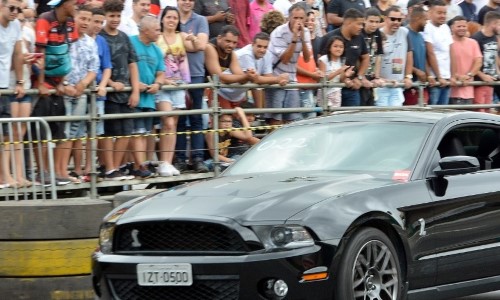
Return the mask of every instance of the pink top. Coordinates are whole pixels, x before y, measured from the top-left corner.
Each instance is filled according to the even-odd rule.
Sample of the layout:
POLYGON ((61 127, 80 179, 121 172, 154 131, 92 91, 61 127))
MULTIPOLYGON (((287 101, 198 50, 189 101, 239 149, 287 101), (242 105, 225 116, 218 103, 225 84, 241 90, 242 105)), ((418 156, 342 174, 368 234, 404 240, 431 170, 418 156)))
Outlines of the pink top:
MULTIPOLYGON (((461 75, 465 75, 471 71, 473 64, 475 58, 483 57, 478 44, 477 41, 470 38, 466 38, 461 41, 454 40, 451 46, 451 54, 453 58, 453 62, 455 66, 455 74, 461 75)), ((452 87, 450 97, 457 98, 470 99, 474 98, 474 86, 467 86, 463 87, 461 86, 459 87, 452 87)))
POLYGON ((240 35, 238 41, 237 48, 241 48, 252 42, 248 32, 247 21, 250 15, 249 4, 248 0, 227 0, 231 8, 230 11, 235 15, 235 21, 234 26, 237 27, 240 32, 240 35))
POLYGON ((257 33, 261 32, 260 25, 261 20, 264 14, 275 9, 274 8, 267 0, 265 2, 265 6, 264 8, 260 7, 256 0, 253 0, 250 4, 250 14, 248 18, 248 22, 249 34, 251 41, 257 33))

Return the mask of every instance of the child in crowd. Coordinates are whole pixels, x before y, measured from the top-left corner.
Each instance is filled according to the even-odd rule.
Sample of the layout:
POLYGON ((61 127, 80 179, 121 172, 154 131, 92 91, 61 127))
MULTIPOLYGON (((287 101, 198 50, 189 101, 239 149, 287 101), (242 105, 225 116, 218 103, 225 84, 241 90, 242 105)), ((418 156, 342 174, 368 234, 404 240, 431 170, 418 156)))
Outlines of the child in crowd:
MULTIPOLYGON (((105 18, 104 10, 100 8, 92 8, 92 19, 88 31, 88 35, 95 40, 97 47, 100 65, 96 75, 96 91, 97 91, 95 107, 97 116, 100 116, 104 114, 104 104, 106 99, 108 80, 110 79, 112 67, 109 47, 104 37, 99 34, 104 26, 105 18)), ((84 181, 90 181, 90 177, 88 175, 91 171, 91 167, 94 162, 92 158, 91 147, 92 142, 88 139, 86 146, 86 156, 84 174, 84 181)), ((99 120, 96 125, 96 136, 102 136, 104 133, 104 124, 102 120, 99 120)), ((103 139, 97 139, 97 149, 102 149, 103 139)), ((97 152, 98 157, 102 157, 100 151, 97 152)), ((90 113, 93 105, 89 105, 89 111, 90 113)))
MULTIPOLYGON (((219 132, 219 150, 218 159, 222 166, 227 167, 237 159, 241 154, 233 152, 237 145, 233 145, 234 138, 251 145, 255 144, 260 140, 252 136, 252 132, 250 129, 244 130, 233 130, 233 117, 230 115, 221 115, 219 118, 219 128, 222 132, 219 132)), ((215 157, 214 132, 207 132, 205 136, 207 147, 208 145, 209 153, 211 158, 204 162, 211 171, 214 168, 213 159, 215 157)), ((243 109, 239 107, 235 107, 237 118, 241 122, 242 128, 249 128, 250 125, 243 109)))
MULTIPOLYGON (((97 46, 93 38, 87 35, 88 28, 92 18, 92 12, 90 7, 86 6, 82 6, 77 9, 75 20, 78 33, 80 38, 70 46, 70 54, 73 68, 69 74, 65 77, 66 93, 64 97, 64 102, 67 116, 83 116, 87 114, 87 95, 83 92, 95 79, 99 66, 99 60, 97 46)), ((60 163, 55 166, 56 174, 58 178, 67 178, 74 183, 79 183, 80 181, 82 162, 82 151, 83 139, 86 135, 86 125, 84 121, 72 121, 66 123, 65 130, 65 134, 70 140, 63 142, 65 146, 60 152, 61 157, 60 163), (67 169, 72 151, 73 150, 74 171, 67 177, 67 169)))
MULTIPOLYGON (((343 64, 344 42, 342 38, 338 36, 334 36, 327 43, 328 54, 324 55, 319 58, 319 69, 327 75, 327 80, 334 83, 346 82, 347 86, 350 82, 348 78, 354 75, 353 66, 348 66, 343 64)), ((341 87, 331 87, 326 89, 327 105, 329 107, 341 107, 341 87)), ((323 90, 319 90, 318 97, 318 104, 323 107, 323 96, 322 94, 323 90)))
POLYGON ((124 119, 108 120, 104 121, 104 136, 109 137, 103 141, 103 153, 105 169, 105 180, 115 181, 134 178, 134 176, 129 176, 122 173, 119 169, 127 150, 129 150, 129 137, 132 133, 134 128, 134 121, 130 118, 126 118, 126 114, 130 114, 135 112, 135 108, 139 102, 139 76, 137 64, 138 59, 135 51, 128 36, 118 29, 121 20, 121 16, 124 6, 122 0, 109 0, 102 5, 105 12, 106 23, 104 28, 100 33, 106 40, 110 49, 112 63, 113 67, 111 77, 108 82, 108 85, 120 93, 109 93, 105 102, 105 114, 122 114, 124 119), (133 88, 130 93, 121 91, 129 85, 133 88), (118 137, 114 142, 112 137, 118 137))

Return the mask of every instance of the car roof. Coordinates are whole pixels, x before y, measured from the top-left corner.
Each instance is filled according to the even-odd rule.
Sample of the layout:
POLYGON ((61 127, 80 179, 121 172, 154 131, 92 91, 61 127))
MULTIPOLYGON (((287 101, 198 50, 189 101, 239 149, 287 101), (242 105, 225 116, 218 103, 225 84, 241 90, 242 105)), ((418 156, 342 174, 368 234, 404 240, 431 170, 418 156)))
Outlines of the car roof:
POLYGON ((454 120, 472 119, 477 120, 493 120, 500 121, 500 117, 493 114, 483 113, 461 110, 426 108, 403 108, 399 109, 375 109, 349 110, 333 112, 329 115, 300 121, 292 123, 294 125, 300 125, 324 123, 352 121, 375 122, 385 121, 390 122, 411 122, 435 124, 441 121, 450 122, 454 120))

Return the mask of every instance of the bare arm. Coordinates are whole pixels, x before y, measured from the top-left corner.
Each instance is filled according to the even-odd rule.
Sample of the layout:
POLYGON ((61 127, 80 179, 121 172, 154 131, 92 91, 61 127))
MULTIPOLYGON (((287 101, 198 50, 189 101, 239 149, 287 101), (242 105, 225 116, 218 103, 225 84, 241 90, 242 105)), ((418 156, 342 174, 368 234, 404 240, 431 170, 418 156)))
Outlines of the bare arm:
MULTIPOLYGON (((222 83, 230 84, 231 83, 245 83, 248 81, 247 76, 241 69, 235 53, 232 53, 233 57, 232 59, 231 66, 236 63, 238 64, 236 68, 234 65, 234 70, 240 74, 224 74, 219 63, 219 59, 218 56, 217 51, 213 46, 209 45, 205 50, 205 65, 207 70, 210 75, 218 75, 222 83)), ((230 70, 233 71, 233 69, 230 70)))
POLYGON ((427 60, 431 70, 432 70, 436 77, 437 78, 441 78, 436 57, 433 49, 433 45, 431 43, 427 42, 425 42, 427 55, 427 60))
POLYGON ((128 103, 131 107, 135 107, 139 104, 140 83, 138 70, 137 63, 134 62, 129 64, 130 77, 130 81, 132 89, 131 95, 129 99, 129 103, 128 103))
POLYGON ((197 35, 193 35, 192 33, 186 34, 184 32, 183 38, 185 47, 187 52, 193 52, 204 51, 206 48, 208 41, 208 35, 204 33, 200 33, 197 35))
POLYGON ((338 16, 338 14, 328 13, 327 14, 327 19, 328 23, 333 25, 336 26, 341 26, 344 20, 343 18, 338 16))
MULTIPOLYGON (((24 56, 22 52, 22 42, 24 41, 17 41, 14 49, 13 64, 15 72, 16 80, 23 80, 23 72, 24 56)), ((25 92, 24 89, 24 85, 22 84, 16 84, 15 90, 16 94, 16 98, 19 98, 24 97, 25 92)))

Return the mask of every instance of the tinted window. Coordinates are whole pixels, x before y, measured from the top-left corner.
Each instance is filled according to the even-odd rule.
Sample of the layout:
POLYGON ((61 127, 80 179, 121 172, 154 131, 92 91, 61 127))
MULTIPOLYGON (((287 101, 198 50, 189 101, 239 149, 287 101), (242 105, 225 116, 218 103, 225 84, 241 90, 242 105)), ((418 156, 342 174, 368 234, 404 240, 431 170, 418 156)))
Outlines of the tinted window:
POLYGON ((357 171, 390 171, 411 169, 415 161, 431 125, 416 123, 356 123, 339 123, 299 126, 281 129, 272 134, 253 147, 249 152, 227 172, 232 175, 249 173, 306 170, 357 171))

